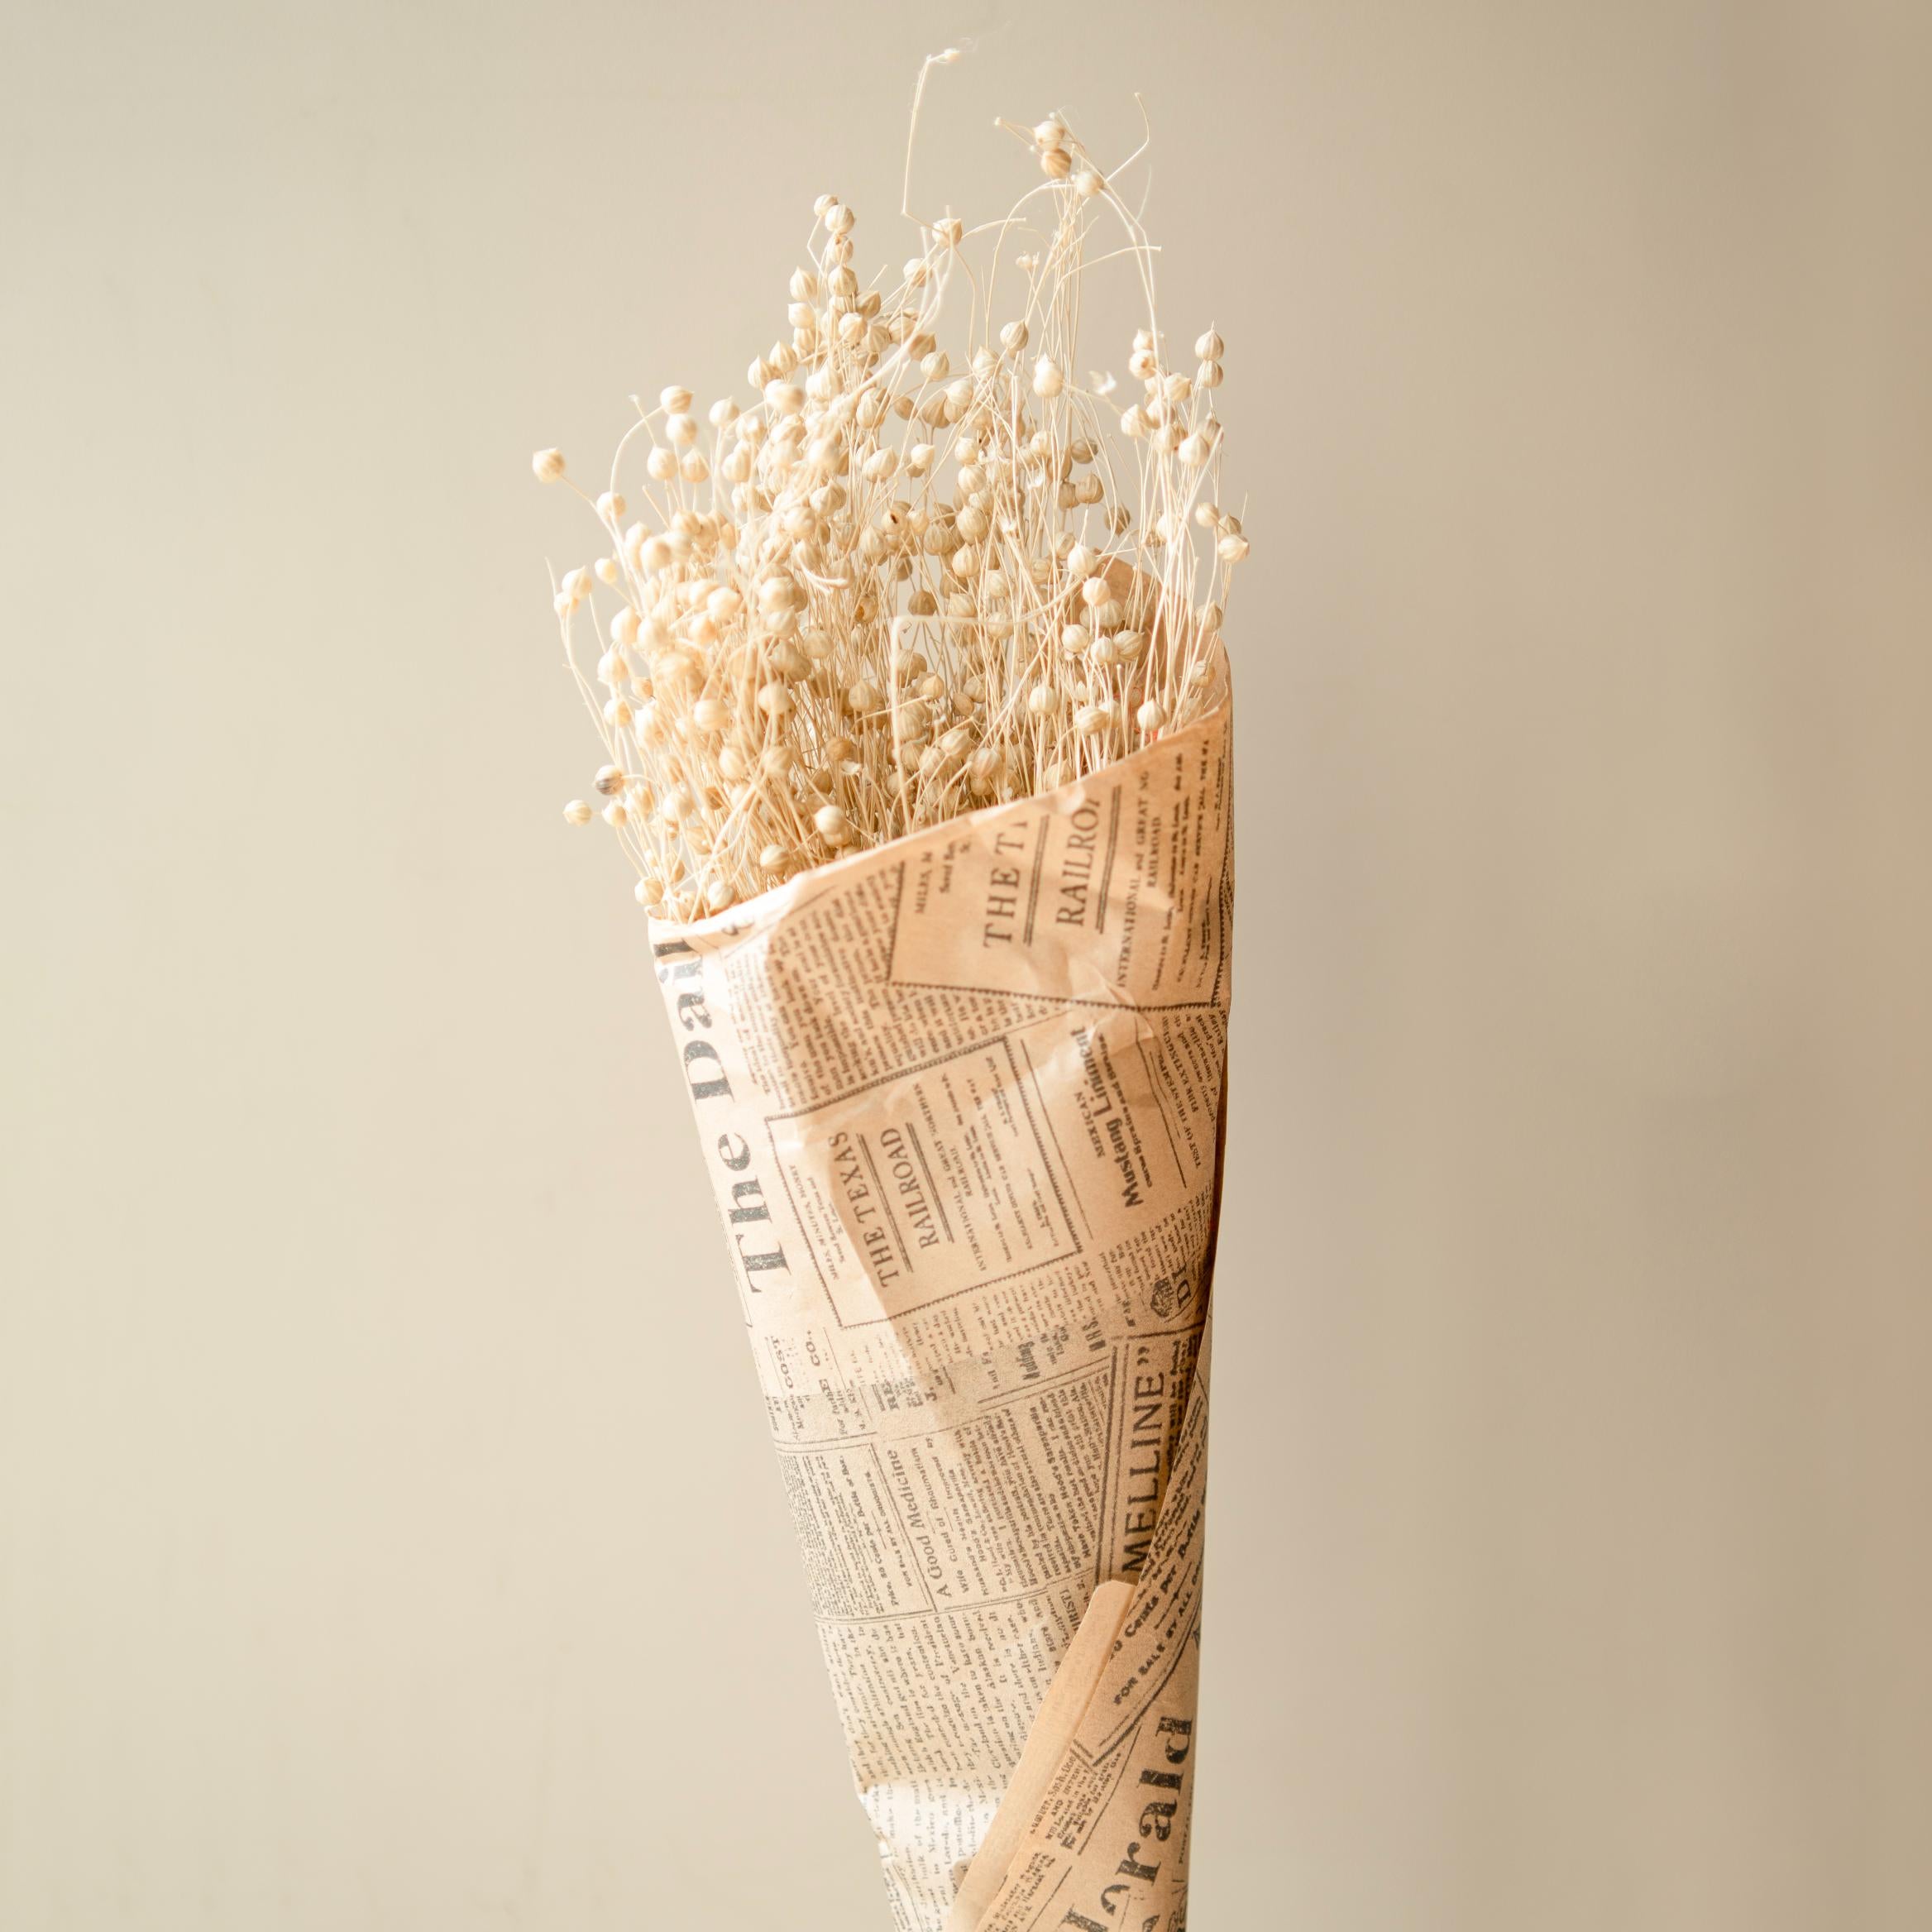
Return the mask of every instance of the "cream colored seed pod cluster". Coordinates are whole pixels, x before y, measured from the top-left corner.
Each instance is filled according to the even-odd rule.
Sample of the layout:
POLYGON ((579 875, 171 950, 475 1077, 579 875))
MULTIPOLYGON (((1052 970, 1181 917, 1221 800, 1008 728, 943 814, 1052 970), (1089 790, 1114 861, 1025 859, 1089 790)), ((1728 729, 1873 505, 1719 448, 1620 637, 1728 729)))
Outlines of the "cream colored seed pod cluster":
MULTIPOLYGON (((657 916, 682 921, 721 911, 802 870, 960 813, 1074 780, 1194 719, 1214 699, 1214 656, 1230 574, 1248 553, 1241 520, 1220 506, 1222 337, 1209 328, 1177 366, 1154 320, 1152 252, 1135 213, 1113 188, 1145 150, 1102 170, 1058 115, 1015 133, 1035 153, 1043 178, 1002 219, 972 232, 954 216, 919 222, 920 248, 892 284, 855 268, 855 213, 830 194, 818 199, 807 263, 791 275, 784 330, 746 371, 750 404, 721 399, 701 414, 681 385, 643 402, 591 505, 607 550, 555 586, 567 657, 603 734, 607 760, 566 820, 609 824, 638 868, 637 900, 657 916), (1128 382, 1080 375, 1076 318, 1099 222, 1109 255, 1131 262, 1148 316, 1127 355, 1128 382), (973 337, 942 347, 942 307, 949 288, 973 276, 973 337)), ((536 476, 576 488, 561 452, 535 456, 536 476)))

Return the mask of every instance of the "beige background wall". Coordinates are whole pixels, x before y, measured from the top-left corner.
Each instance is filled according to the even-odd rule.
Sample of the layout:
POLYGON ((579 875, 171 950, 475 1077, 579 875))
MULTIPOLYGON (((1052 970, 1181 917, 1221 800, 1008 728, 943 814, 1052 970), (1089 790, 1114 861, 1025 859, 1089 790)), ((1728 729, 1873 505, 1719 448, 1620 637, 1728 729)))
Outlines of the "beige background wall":
POLYGON ((1212 3, 1131 7, 98 4, 21 0, 0 19, 0 788, 7 834, 5 1283, 0 1292, 0 1924, 11 1932, 855 1928, 882 1922, 715 1232, 615 856, 557 816, 592 760, 549 629, 543 560, 577 561, 584 527, 528 478, 531 448, 607 449, 630 392, 681 378, 709 398, 771 337, 817 191, 858 207, 862 260, 894 260, 899 143, 918 57, 962 38, 978 50, 935 84, 925 178, 982 209, 1016 179, 995 111, 1123 136, 1144 88, 1160 139, 1153 207, 1177 328, 1219 322, 1255 553, 1239 605, 1242 894, 1197 1918, 1201 1932, 1915 1932, 1930 1922, 1932 1365, 1932 423, 1928 16, 1909 6, 1212 3))

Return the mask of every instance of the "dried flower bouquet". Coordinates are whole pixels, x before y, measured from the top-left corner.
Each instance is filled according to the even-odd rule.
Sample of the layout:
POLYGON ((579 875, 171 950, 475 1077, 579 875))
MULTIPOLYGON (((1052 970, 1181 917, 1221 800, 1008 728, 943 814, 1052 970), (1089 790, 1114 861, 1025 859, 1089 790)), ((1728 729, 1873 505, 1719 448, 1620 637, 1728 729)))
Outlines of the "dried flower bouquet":
MULTIPOLYGON (((860 283, 849 208, 821 196, 808 262, 790 278, 789 334, 750 365, 751 406, 720 400, 701 425, 683 386, 639 409, 592 505, 610 550, 554 586, 568 661, 605 735, 600 811, 634 863, 683 1075, 710 1170, 858 1782, 902 1932, 1015 1932, 1045 1925, 1181 1932, 1186 1915, 1208 1378, 1208 1302, 1219 1203, 1232 896, 1231 701, 1220 636, 1228 580, 1248 541, 1220 501, 1222 337, 1209 328, 1173 367, 1154 315, 1154 251, 1123 191, 1145 148, 1104 170, 1056 114, 1020 136, 1043 177, 997 222, 925 219, 896 286, 860 283), (1123 263, 1145 306, 1121 385, 1080 369, 1084 279, 1103 261, 1123 263), (594 682, 576 642, 585 619, 601 627, 594 682), (967 313, 948 347, 946 299, 967 313)), ((554 449, 536 474, 576 487, 554 449)))

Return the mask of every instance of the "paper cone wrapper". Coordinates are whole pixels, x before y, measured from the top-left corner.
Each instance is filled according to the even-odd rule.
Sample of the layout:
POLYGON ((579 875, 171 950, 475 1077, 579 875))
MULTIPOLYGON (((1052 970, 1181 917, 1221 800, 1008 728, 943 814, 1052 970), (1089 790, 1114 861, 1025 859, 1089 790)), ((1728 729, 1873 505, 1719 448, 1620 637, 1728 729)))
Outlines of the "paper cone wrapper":
POLYGON ((1232 906, 1231 711, 1222 663, 1216 708, 1191 726, 1062 789, 978 812, 815 869, 709 921, 652 928, 657 967, 724 1230, 860 1798, 874 1829, 893 1915, 903 1932, 1023 1932, 1042 1927, 1179 1932, 1185 1920, 1193 1789, 1208 1423, 1209 1294, 1219 1199, 1232 906))

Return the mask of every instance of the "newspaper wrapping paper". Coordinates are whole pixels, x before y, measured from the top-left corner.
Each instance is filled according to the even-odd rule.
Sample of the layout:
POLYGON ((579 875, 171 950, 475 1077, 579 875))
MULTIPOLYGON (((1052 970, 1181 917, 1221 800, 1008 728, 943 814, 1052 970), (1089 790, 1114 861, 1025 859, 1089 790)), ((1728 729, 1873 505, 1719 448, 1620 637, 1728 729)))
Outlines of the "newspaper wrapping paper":
POLYGON ((1206 1471, 1209 1294, 1218 1210, 1232 906, 1231 709, 1222 658, 1210 715, 1090 777, 828 863, 708 921, 652 928, 656 965, 720 1208, 854 1772, 901 1932, 1030 1932, 1039 1927, 1180 1932, 1186 1921, 1206 1471))

